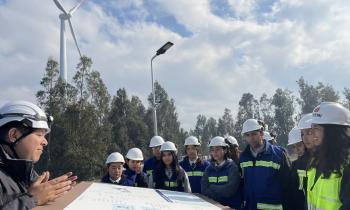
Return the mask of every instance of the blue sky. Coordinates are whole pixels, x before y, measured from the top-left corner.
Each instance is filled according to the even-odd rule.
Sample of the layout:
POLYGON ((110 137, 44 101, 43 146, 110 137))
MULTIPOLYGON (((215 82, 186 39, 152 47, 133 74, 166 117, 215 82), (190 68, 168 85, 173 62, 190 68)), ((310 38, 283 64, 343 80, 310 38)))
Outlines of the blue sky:
MULTIPOLYGON (((120 88, 125 88, 130 95, 136 95, 142 99, 147 107, 146 98, 151 91, 150 70, 150 60, 157 49, 167 41, 172 41, 175 45, 165 54, 160 56, 154 60, 155 79, 159 81, 171 97, 175 99, 180 121, 185 129, 193 128, 198 114, 216 118, 222 116, 225 106, 235 113, 242 93, 250 92, 259 98, 263 92, 271 96, 277 88, 288 88, 298 95, 296 80, 302 76, 313 85, 319 82, 330 84, 340 91, 345 87, 349 87, 350 69, 349 51, 350 47, 350 2, 341 0, 194 0, 86 0, 73 16, 72 21, 82 53, 93 59, 93 69, 99 70, 112 96, 120 88)), ((39 89, 45 66, 49 56, 59 61, 59 36, 60 24, 58 16, 60 12, 52 1, 0 0, 0 72, 0 105, 9 100, 24 99, 35 102, 35 94, 39 89)), ((67 35, 68 77, 72 78, 78 57, 71 35, 67 35)), ((74 6, 77 0, 60 0, 64 7, 68 9, 74 6)))

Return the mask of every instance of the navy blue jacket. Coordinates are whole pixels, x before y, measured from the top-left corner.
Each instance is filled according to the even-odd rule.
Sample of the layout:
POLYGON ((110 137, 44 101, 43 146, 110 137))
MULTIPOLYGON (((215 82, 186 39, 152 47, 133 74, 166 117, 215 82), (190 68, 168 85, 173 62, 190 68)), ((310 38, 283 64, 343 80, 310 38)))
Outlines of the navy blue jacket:
POLYGON ((171 175, 170 179, 164 174, 160 173, 156 173, 159 172, 160 168, 157 168, 157 169, 153 171, 153 181, 155 184, 155 189, 160 189, 174 191, 184 192, 185 190, 184 185, 183 187, 185 175, 185 171, 180 167, 180 171, 179 175, 177 175, 175 170, 173 170, 172 177, 171 175), (178 182, 178 177, 176 176, 178 176, 182 177, 181 182, 178 182))
POLYGON ((278 146, 275 146, 269 143, 264 140, 264 148, 262 152, 258 154, 256 158, 252 155, 249 144, 240 156, 240 166, 243 179, 245 209, 253 210, 260 209, 284 209, 284 210, 288 209, 286 192, 288 191, 288 181, 290 169, 290 164, 284 149, 278 146))
POLYGON ((138 187, 143 187, 147 188, 148 187, 147 174, 143 172, 139 173, 141 174, 136 174, 136 172, 128 168, 126 168, 123 172, 123 173, 127 178, 128 179, 132 181, 133 185, 133 186, 138 187))
POLYGON ((192 165, 191 167, 188 157, 185 157, 179 164, 186 172, 189 179, 190 184, 192 193, 201 193, 201 180, 205 170, 209 165, 210 163, 207 161, 202 161, 199 159, 198 158, 196 162, 193 167, 192 165))
POLYGON ((210 162, 210 165, 206 169, 201 182, 202 193, 208 197, 226 206, 230 206, 231 208, 240 209, 240 188, 239 190, 240 182, 240 176, 238 167, 235 162, 228 158, 222 166, 215 166, 215 162, 210 162))
POLYGON ((144 162, 143 171, 144 172, 148 175, 146 176, 151 176, 154 169, 155 170, 157 168, 160 163, 160 160, 157 160, 155 156, 153 156, 151 157, 144 162))
POLYGON ((122 175, 121 179, 120 179, 119 183, 113 182, 115 183, 111 182, 109 174, 106 174, 103 178, 102 176, 101 182, 104 183, 108 183, 118 185, 129 186, 133 186, 133 182, 130 180, 125 177, 127 176, 122 175))

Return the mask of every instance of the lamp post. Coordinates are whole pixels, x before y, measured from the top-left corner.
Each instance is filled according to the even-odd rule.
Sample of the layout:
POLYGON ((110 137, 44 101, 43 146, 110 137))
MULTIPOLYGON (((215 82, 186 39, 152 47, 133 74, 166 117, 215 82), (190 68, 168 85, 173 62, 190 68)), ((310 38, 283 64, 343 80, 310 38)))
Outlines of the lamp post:
POLYGON ((153 102, 152 106, 153 105, 154 129, 154 135, 156 136, 158 135, 157 128, 157 119, 156 110, 158 103, 156 103, 155 98, 154 82, 153 65, 153 61, 157 56, 165 53, 169 48, 173 46, 173 43, 168 41, 168 42, 164 44, 161 48, 158 49, 156 53, 151 59, 151 72, 152 88, 153 102))

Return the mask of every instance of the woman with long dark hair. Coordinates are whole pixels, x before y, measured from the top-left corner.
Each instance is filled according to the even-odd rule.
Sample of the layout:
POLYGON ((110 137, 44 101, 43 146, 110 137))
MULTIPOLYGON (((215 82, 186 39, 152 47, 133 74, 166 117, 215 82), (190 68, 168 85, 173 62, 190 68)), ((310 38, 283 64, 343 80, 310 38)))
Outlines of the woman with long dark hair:
POLYGON ((315 209, 332 210, 337 209, 346 210, 350 209, 350 136, 346 134, 350 125, 350 111, 339 104, 334 102, 323 102, 313 110, 312 127, 314 142, 316 147, 311 164, 310 168, 307 172, 308 183, 307 188, 307 200, 309 209, 315 209))
POLYGON ((157 168, 153 171, 153 175, 149 178, 149 187, 157 189, 161 189, 174 191, 187 192, 191 192, 191 188, 189 182, 188 176, 179 164, 176 153, 178 153, 174 143, 167 141, 162 144, 160 149, 161 153, 161 161, 157 168))

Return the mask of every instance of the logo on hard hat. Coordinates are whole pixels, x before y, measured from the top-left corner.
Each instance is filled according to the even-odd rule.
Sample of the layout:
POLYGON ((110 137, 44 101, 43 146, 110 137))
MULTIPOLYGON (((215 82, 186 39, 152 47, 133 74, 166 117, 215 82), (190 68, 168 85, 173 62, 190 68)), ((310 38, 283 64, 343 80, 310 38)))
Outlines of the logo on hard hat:
POLYGON ((318 106, 312 111, 315 112, 319 112, 320 108, 320 106, 318 106))
POLYGON ((320 109, 320 106, 317 106, 313 111, 312 115, 314 116, 312 117, 322 117, 322 114, 318 113, 320 109))

